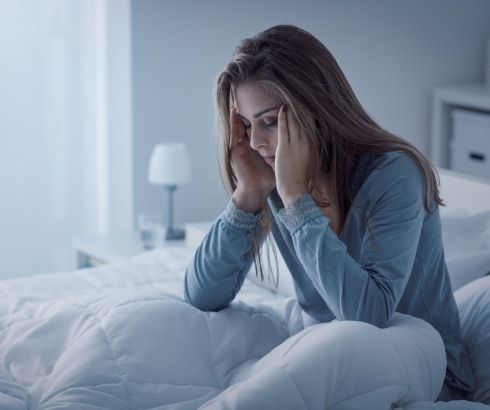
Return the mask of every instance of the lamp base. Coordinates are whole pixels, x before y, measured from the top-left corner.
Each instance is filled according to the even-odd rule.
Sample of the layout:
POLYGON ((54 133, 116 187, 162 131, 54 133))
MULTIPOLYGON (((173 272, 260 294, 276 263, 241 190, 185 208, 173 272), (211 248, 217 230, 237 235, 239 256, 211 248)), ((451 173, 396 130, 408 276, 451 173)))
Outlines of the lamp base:
POLYGON ((185 239, 185 231, 184 229, 174 228, 167 228, 165 234, 165 240, 181 240, 185 239))

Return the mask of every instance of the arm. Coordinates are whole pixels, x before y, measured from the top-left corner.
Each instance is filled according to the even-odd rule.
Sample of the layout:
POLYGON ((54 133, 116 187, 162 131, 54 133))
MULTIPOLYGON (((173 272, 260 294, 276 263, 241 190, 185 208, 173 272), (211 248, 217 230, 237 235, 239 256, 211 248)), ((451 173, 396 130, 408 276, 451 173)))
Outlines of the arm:
POLYGON ((423 196, 423 182, 416 166, 408 157, 401 157, 401 160, 392 162, 383 172, 373 171, 376 183, 370 193, 374 199, 370 215, 371 237, 367 230, 364 236, 359 263, 348 254, 346 245, 340 241, 330 226, 330 220, 322 214, 309 194, 296 198, 288 208, 280 211, 279 217, 291 233, 297 255, 318 292, 338 319, 363 321, 381 327, 387 326, 404 291, 413 267, 424 217, 423 196))
POLYGON ((208 311, 217 311, 226 307, 234 298, 240 289, 253 261, 251 246, 255 227, 262 219, 262 211, 255 215, 237 208, 231 199, 225 210, 215 222, 197 250, 185 273, 184 290, 185 300, 201 310, 208 311))

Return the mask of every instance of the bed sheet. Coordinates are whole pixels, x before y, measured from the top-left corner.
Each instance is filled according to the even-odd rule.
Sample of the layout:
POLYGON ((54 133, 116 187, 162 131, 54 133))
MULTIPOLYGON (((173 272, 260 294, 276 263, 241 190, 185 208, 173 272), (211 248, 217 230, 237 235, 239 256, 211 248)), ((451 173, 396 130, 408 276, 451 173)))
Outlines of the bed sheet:
POLYGON ((183 280, 185 269, 193 254, 193 249, 168 248, 142 254, 128 261, 92 269, 0 281, 0 409, 123 409, 270 408, 299 409, 330 408, 334 409, 363 408, 389 409, 433 400, 439 391, 444 375, 445 359, 442 341, 433 327, 418 319, 398 314, 391 328, 381 330, 365 323, 344 321, 306 326, 302 312, 294 297, 276 294, 247 280, 232 305, 219 313, 200 311, 183 302, 183 280))

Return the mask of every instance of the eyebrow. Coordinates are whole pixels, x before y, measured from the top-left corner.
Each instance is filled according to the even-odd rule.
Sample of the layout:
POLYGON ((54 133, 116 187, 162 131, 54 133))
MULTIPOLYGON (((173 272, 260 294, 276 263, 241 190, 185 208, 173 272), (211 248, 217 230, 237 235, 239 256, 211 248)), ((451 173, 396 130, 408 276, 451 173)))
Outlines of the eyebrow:
MULTIPOLYGON (((254 114, 254 118, 258 118, 259 116, 263 115, 263 114, 281 107, 281 105, 277 106, 276 106, 265 109, 254 114)), ((244 119, 247 119, 241 115, 242 114, 236 114, 240 117, 244 119)))

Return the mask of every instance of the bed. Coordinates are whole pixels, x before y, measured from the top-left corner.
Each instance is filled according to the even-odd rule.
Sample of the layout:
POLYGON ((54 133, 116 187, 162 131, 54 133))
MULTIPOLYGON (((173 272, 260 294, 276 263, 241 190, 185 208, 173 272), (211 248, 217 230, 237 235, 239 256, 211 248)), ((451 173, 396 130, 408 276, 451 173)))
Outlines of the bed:
MULTIPOLYGON (((269 283, 259 283, 251 272, 234 302, 222 312, 202 312, 183 302, 183 280, 185 269, 194 254, 194 248, 171 247, 143 253, 129 260, 95 268, 0 281, 0 409, 378 409, 489 409, 486 405, 470 402, 434 402, 442 384, 445 368, 444 348, 439 335, 430 325, 418 319, 397 313, 390 328, 380 329, 362 322, 340 321, 317 324, 304 314, 295 300, 289 275, 283 261, 279 257, 280 287, 274 291, 269 283)), ((469 349, 477 380, 475 399, 490 403, 490 276, 486 275, 490 270, 490 183, 440 169, 442 194, 449 206, 441 211, 446 258, 461 317, 464 339, 469 349)))

